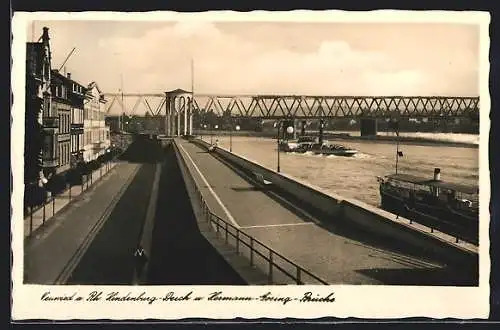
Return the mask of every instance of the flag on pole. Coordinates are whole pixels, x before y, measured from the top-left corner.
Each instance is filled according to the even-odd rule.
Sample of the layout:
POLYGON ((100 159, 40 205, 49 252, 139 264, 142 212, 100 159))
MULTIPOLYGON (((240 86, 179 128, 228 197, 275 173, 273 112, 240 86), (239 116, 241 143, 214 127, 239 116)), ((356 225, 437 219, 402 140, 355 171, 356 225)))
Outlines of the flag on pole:
POLYGON ((399 157, 403 157, 403 152, 402 151, 398 151, 397 153, 399 157))

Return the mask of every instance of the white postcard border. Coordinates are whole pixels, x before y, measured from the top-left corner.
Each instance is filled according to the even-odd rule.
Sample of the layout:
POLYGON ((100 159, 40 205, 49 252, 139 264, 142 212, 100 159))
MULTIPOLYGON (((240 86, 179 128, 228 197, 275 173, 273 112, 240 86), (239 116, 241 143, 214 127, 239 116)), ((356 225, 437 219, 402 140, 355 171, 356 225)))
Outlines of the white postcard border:
POLYGON ((293 12, 265 12, 239 13, 227 11, 190 14, 166 12, 131 13, 91 12, 73 13, 38 12, 34 13, 15 13, 12 23, 13 34, 12 55, 12 86, 13 96, 11 143, 11 166, 13 178, 12 213, 13 288, 12 295, 13 302, 12 313, 13 320, 34 319, 66 320, 71 319, 173 319, 194 318, 229 319, 240 317, 249 319, 265 317, 280 319, 286 317, 310 319, 322 317, 395 318, 411 317, 452 318, 464 319, 473 318, 487 318, 489 313, 489 276, 490 272, 489 243, 489 215, 490 184, 488 154, 490 97, 489 92, 489 14, 478 12, 450 12, 446 11, 426 12, 396 11, 390 10, 366 12, 327 11, 315 12, 302 10, 293 12), (411 286, 357 286, 345 285, 323 286, 224 286, 220 287, 204 286, 103 286, 43 286, 23 284, 23 227, 22 223, 24 126, 25 45, 27 41, 26 31, 30 20, 112 20, 161 21, 191 19, 217 21, 364 22, 420 22, 476 24, 481 25, 480 58, 481 62, 480 85, 481 114, 480 119, 480 215, 481 219, 480 238, 480 286, 474 288, 411 286), (332 303, 266 302, 238 302, 206 301, 209 293, 222 291, 225 296, 256 296, 270 292, 276 297, 302 297, 305 292, 326 296, 333 291, 336 301, 332 303), (110 302, 104 301, 90 302, 85 300, 92 291, 103 291, 103 296, 115 290, 123 294, 139 295, 143 291, 146 295, 162 297, 171 291, 180 296, 192 291, 192 296, 204 297, 199 301, 162 302, 157 300, 151 304, 140 302, 110 302), (82 301, 62 302, 46 302, 39 298, 49 290, 51 295, 69 295, 82 296, 82 301))

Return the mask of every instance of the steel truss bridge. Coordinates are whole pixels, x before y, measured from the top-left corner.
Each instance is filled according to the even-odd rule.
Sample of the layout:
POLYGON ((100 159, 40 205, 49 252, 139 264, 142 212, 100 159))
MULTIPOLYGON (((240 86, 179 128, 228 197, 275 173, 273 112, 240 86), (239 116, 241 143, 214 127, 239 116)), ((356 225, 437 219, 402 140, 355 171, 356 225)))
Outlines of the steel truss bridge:
POLYGON ((104 97, 108 100, 106 112, 108 116, 117 116, 124 113, 130 116, 142 116, 147 115, 156 117, 189 113, 189 115, 199 112, 214 112, 217 116, 228 115, 235 117, 269 119, 291 118, 300 119, 342 118, 431 118, 435 117, 444 118, 469 118, 477 120, 479 116, 479 97, 420 96, 309 96, 287 95, 235 95, 195 94, 192 102, 192 93, 180 90, 164 93, 129 93, 125 94, 115 93, 105 93, 104 97))

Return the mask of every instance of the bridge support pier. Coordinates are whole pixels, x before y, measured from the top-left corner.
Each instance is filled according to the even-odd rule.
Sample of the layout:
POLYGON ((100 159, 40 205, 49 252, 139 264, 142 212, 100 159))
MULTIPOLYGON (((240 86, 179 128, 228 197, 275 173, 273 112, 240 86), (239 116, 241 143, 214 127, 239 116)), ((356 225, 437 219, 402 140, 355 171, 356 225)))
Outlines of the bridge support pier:
POLYGON ((360 130, 361 136, 376 136, 378 131, 377 126, 377 120, 372 118, 362 118, 360 122, 360 130))
POLYGON ((164 134, 168 136, 169 134, 169 116, 168 111, 165 116, 164 123, 164 134))
POLYGON ((184 135, 187 135, 188 125, 188 109, 186 108, 184 108, 184 125, 183 129, 184 131, 184 135))
POLYGON ((176 115, 175 108, 174 108, 171 114, 171 136, 175 136, 176 134, 176 115))
POLYGON ((171 103, 171 99, 166 93, 165 100, 165 124, 164 128, 165 132, 164 131, 165 135, 170 136, 171 134, 171 107, 172 109, 171 103))
POLYGON ((323 119, 320 119, 319 124, 319 141, 317 142, 322 143, 323 143, 324 139, 324 123, 323 119))
POLYGON ((192 110, 193 110, 192 106, 190 111, 189 118, 189 135, 193 135, 193 115, 192 110))
POLYGON ((179 112, 177 112, 177 137, 180 137, 181 135, 181 113, 179 112))

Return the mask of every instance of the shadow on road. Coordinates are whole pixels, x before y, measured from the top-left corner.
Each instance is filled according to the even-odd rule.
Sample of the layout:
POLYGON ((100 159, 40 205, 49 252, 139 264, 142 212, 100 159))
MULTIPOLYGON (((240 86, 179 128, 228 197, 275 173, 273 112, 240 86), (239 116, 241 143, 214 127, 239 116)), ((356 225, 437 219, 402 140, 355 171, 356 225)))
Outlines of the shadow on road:
POLYGON ((147 141, 135 141, 126 152, 125 158, 138 162, 144 163, 140 168, 120 199, 111 212, 103 226, 93 240, 66 284, 93 285, 128 285, 132 283, 134 271, 134 262, 133 253, 140 239, 149 201, 156 168, 155 159, 161 159, 163 154, 162 149, 147 141), (145 150, 150 154, 144 154, 145 150))
MULTIPOLYGON (((390 285, 441 286, 470 286, 471 279, 478 276, 472 271, 465 269, 459 272, 446 268, 422 268, 418 269, 412 268, 403 268, 401 269, 367 269, 357 270, 357 272, 380 281, 386 285, 390 285)), ((476 279, 476 286, 478 283, 478 279, 476 279)))
POLYGON ((174 151, 172 146, 167 146, 165 152, 157 204, 150 259, 147 277, 147 283, 151 285, 247 285, 244 281, 202 235, 199 230, 191 205, 174 151))
POLYGON ((133 141, 127 149, 118 159, 122 161, 126 161, 132 163, 155 163, 161 161, 163 158, 163 154, 162 150, 161 141, 154 138, 152 139, 147 135, 135 135, 133 141))

